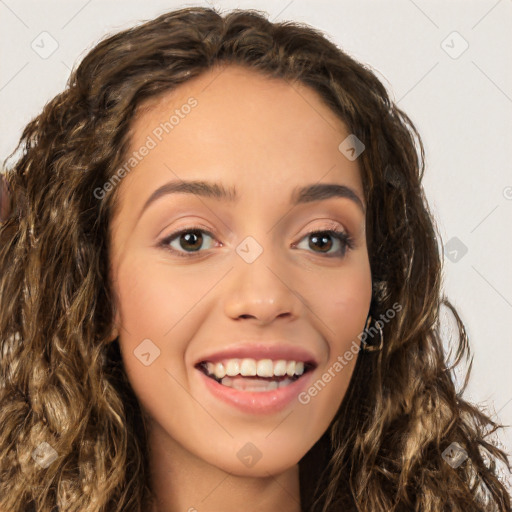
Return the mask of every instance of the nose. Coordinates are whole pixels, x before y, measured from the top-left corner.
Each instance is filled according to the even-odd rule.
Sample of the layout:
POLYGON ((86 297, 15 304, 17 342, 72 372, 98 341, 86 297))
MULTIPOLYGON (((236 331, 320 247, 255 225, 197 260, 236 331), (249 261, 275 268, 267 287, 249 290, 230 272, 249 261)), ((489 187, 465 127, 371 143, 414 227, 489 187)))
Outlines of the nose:
POLYGON ((293 288, 293 279, 289 270, 284 270, 282 266, 276 266, 276 258, 267 258, 266 255, 271 251, 264 251, 262 255, 252 263, 248 263, 240 259, 231 273, 228 290, 225 290, 226 296, 224 304, 225 315, 235 320, 244 319, 253 319, 259 324, 268 324, 279 318, 288 319, 289 322, 298 316, 301 305, 300 295, 293 288))

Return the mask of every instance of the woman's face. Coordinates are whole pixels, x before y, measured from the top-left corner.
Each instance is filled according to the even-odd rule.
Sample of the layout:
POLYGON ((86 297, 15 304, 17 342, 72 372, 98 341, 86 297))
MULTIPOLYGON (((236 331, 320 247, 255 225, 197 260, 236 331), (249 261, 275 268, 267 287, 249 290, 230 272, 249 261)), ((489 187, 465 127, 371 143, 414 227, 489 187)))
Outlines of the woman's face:
POLYGON ((167 453, 183 453, 236 475, 273 475, 295 465, 327 429, 346 393, 356 360, 359 333, 363 330, 371 299, 371 276, 366 244, 363 190, 357 160, 346 157, 339 147, 349 134, 344 125, 313 91, 304 86, 266 78, 236 65, 210 71, 182 85, 135 118, 129 154, 137 164, 119 183, 119 210, 112 223, 112 278, 118 302, 116 321, 123 360, 130 382, 150 423, 151 435, 167 453), (172 187, 193 181, 207 182, 213 192, 207 194, 205 186, 172 192, 172 187), (209 362, 209 370, 232 374, 219 383, 205 374, 200 362, 209 362), (282 372, 300 373, 302 362, 315 365, 292 383, 282 372), (338 194, 317 188, 327 184, 338 185, 338 194), (341 239, 324 231, 342 231, 341 239), (278 377, 250 376, 254 371, 278 377), (300 188, 318 187, 300 195, 300 188), (344 236, 350 236, 352 247, 346 245, 344 236))

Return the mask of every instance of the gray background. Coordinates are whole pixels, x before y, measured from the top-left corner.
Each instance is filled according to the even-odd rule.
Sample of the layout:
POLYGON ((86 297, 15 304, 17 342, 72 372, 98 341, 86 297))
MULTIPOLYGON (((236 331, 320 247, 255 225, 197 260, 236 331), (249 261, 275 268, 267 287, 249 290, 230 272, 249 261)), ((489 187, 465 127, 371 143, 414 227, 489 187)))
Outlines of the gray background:
MULTIPOLYGON (((153 1, 108 1, 90 0, 49 2, 0 0, 0 158, 4 159, 14 148, 23 128, 48 100, 63 89, 72 67, 106 34, 125 28, 171 9, 195 5, 213 5, 224 10, 240 7, 266 10, 273 21, 293 20, 306 22, 320 29, 350 54, 373 68, 400 107, 408 113, 418 128, 425 144, 427 163, 424 187, 445 245, 444 289, 465 322, 474 356, 473 371, 466 397, 481 404, 489 414, 506 424, 512 424, 512 378, 511 373, 512 338, 508 323, 512 317, 512 241, 510 226, 512 211, 512 177, 510 155, 512 124, 512 47, 509 34, 512 28, 512 0, 472 1, 449 1, 403 0, 386 2, 326 1, 307 2, 298 0, 197 2, 153 1)), ((509 427, 500 437, 509 453, 512 446, 512 433, 509 427)), ((447 321, 446 332, 451 332, 447 321)))

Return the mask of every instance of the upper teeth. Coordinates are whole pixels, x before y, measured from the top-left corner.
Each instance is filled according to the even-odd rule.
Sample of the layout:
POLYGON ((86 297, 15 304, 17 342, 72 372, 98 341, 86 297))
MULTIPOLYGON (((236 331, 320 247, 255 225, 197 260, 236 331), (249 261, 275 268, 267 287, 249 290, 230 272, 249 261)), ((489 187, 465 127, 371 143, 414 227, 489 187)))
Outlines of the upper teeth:
POLYGON ((304 362, 300 361, 293 361, 264 359, 258 360, 247 358, 242 359, 227 359, 218 363, 206 362, 206 371, 211 375, 215 375, 216 378, 221 379, 227 375, 231 377, 238 375, 268 377, 289 375, 287 376, 302 375, 304 371, 304 362))

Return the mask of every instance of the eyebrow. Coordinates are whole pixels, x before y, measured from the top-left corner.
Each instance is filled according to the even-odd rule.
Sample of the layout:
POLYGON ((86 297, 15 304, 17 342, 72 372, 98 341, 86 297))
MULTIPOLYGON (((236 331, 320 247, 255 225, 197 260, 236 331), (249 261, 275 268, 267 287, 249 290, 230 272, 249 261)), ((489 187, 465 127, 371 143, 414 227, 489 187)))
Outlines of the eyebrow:
MULTIPOLYGON (((233 203, 237 202, 239 198, 235 187, 227 189, 220 183, 197 180, 187 181, 169 181, 157 189, 149 196, 141 210, 139 217, 140 218, 144 212, 152 203, 165 196, 171 194, 179 193, 190 194, 215 199, 220 201, 233 203)), ((290 205, 298 205, 327 199, 336 197, 349 199, 357 205, 364 214, 365 208, 363 202, 353 189, 345 185, 330 183, 318 183, 293 189, 290 201, 290 205)))

